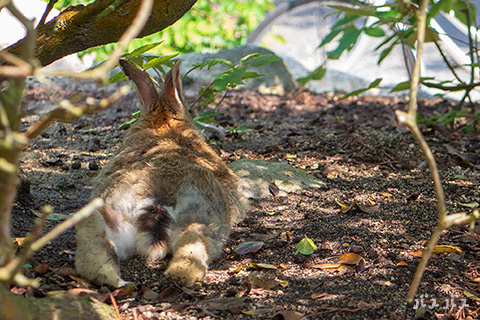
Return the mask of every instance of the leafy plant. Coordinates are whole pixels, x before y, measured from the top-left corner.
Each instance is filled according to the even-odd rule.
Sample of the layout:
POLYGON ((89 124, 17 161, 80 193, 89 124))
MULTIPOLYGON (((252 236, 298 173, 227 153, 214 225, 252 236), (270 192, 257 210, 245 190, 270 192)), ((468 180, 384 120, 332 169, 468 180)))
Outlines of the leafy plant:
MULTIPOLYGON (((338 40, 336 47, 327 54, 327 59, 339 59, 345 51, 353 50, 361 34, 384 39, 374 50, 380 52, 378 64, 382 63, 391 53, 395 47, 402 47, 404 55, 405 66, 411 77, 408 59, 413 57, 412 53, 409 58, 407 51, 414 50, 417 32, 417 21, 416 16, 420 8, 416 3, 407 1, 377 2, 362 0, 357 0, 353 6, 348 4, 330 5, 336 12, 338 19, 318 47, 322 47, 330 43, 334 40, 338 40)), ((466 99, 470 97, 470 92, 476 87, 480 86, 480 82, 475 82, 475 74, 478 74, 479 67, 478 44, 471 34, 475 34, 471 29, 476 26, 475 19, 476 7, 468 1, 462 0, 442 0, 431 3, 428 9, 425 42, 434 43, 452 74, 452 80, 440 82, 432 78, 421 78, 421 84, 427 87, 441 90, 446 93, 456 91, 464 91, 464 96, 459 105, 459 109, 466 99), (468 29, 469 44, 470 50, 468 54, 472 63, 460 66, 470 70, 470 79, 462 79, 455 70, 455 65, 447 55, 441 45, 441 34, 434 27, 435 17, 441 13, 452 15, 468 29)), ((377 79, 366 88, 355 91, 346 96, 356 95, 365 91, 379 86, 381 79, 377 79)), ((401 91, 409 89, 409 80, 394 87, 391 92, 401 91)), ((308 81, 315 78, 313 74, 304 80, 308 81)), ((323 73, 321 65, 315 72, 323 73)))
MULTIPOLYGON (((227 90, 244 84, 244 80, 263 76, 263 75, 247 70, 251 67, 259 67, 280 60, 278 56, 271 54, 262 55, 259 53, 254 53, 243 57, 237 65, 227 60, 218 58, 214 59, 208 59, 201 63, 194 65, 184 76, 185 79, 193 70, 206 68, 209 70, 215 65, 222 64, 228 67, 228 69, 214 78, 208 86, 200 88, 198 98, 195 102, 192 107, 206 107, 214 103, 217 96, 222 93, 226 94, 227 90)), ((179 53, 157 57, 153 56, 147 56, 143 54, 159 46, 162 42, 144 45, 122 56, 125 59, 135 63, 145 71, 152 68, 158 74, 161 79, 166 75, 164 66, 173 67, 174 59, 179 53)), ((217 110, 223 98, 215 106, 214 111, 208 110, 197 115, 193 120, 200 129, 205 128, 205 123, 215 123, 213 118, 221 113, 217 110)), ((241 135, 250 131, 243 125, 231 127, 227 132, 241 135)), ((118 72, 109 78, 108 83, 113 83, 121 81, 127 78, 122 72, 118 72)), ((125 129, 136 121, 140 115, 140 110, 132 114, 132 119, 121 125, 119 129, 125 129)))
MULTIPOLYGON (((198 0, 194 6, 180 19, 173 25, 158 33, 139 39, 133 40, 127 50, 132 50, 150 43, 164 41, 163 47, 154 49, 153 54, 171 54, 177 52, 185 53, 192 52, 214 51, 223 48, 231 48, 245 43, 248 35, 264 18, 266 12, 273 9, 273 0, 242 1, 198 0)), ((90 49, 78 54, 81 56, 85 54, 94 52, 98 61, 105 60, 116 47, 116 43, 90 49)), ((59 0, 55 7, 60 10, 72 5, 81 4, 92 2, 91 0, 59 0)))

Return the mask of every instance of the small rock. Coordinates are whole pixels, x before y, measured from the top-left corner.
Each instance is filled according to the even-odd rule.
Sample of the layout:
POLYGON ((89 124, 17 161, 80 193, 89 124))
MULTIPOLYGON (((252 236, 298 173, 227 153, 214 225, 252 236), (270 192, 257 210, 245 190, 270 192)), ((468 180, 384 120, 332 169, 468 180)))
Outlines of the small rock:
POLYGON ((67 171, 71 168, 67 165, 69 164, 63 164, 61 168, 62 169, 60 170, 67 171))
POLYGON ((95 137, 91 139, 91 142, 97 145, 100 145, 100 139, 97 137, 95 137))
POLYGON ((95 171, 99 169, 99 167, 97 163, 93 160, 91 160, 88 164, 89 171, 90 170, 95 171))
POLYGON ((378 258, 379 254, 376 250, 372 249, 371 249, 367 252, 367 256, 372 259, 374 259, 378 258))
POLYGON ((361 246, 357 245, 352 245, 350 249, 351 251, 351 252, 359 254, 359 253, 363 252, 363 248, 361 246))
POLYGON ((78 169, 82 168, 81 167, 81 162, 77 160, 75 161, 71 164, 71 168, 75 170, 78 169))
POLYGON ((99 146, 95 143, 92 141, 90 141, 88 145, 87 150, 89 152, 95 152, 99 150, 99 146))
POLYGON ((44 162, 45 164, 46 165, 52 167, 56 166, 60 166, 63 165, 63 161, 60 159, 50 159, 52 160, 48 160, 44 162))

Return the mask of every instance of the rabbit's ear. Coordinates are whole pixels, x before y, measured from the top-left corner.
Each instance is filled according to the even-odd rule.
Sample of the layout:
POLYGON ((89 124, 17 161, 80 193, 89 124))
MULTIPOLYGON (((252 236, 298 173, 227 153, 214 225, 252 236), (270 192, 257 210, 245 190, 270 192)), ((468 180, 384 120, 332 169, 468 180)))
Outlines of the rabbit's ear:
POLYGON ((165 78, 164 85, 164 90, 163 94, 165 99, 169 104, 173 108, 179 113, 183 113, 185 108, 183 101, 182 84, 181 80, 180 69, 181 61, 176 61, 172 68, 167 74, 165 78))
POLYGON ((133 81, 136 87, 137 91, 137 95, 140 101, 144 111, 149 111, 152 105, 158 101, 159 95, 153 82, 148 74, 136 66, 120 58, 119 63, 123 71, 131 81, 133 81))

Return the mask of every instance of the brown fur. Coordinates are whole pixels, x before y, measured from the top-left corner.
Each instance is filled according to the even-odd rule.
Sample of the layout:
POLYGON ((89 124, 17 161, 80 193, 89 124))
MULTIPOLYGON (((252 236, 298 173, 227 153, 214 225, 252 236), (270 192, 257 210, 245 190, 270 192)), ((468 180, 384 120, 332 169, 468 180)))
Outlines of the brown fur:
POLYGON ((163 258, 169 249, 174 256, 165 274, 179 279, 186 285, 202 280, 207 271, 208 262, 218 256, 233 224, 242 218, 245 210, 244 202, 238 191, 237 178, 205 141, 191 120, 182 95, 179 67, 178 62, 166 76, 163 93, 158 94, 148 74, 124 61, 120 61, 124 71, 136 85, 139 98, 142 104, 142 116, 128 132, 119 151, 100 173, 95 182, 92 197, 102 197, 106 202, 103 208, 77 225, 77 245, 76 268, 80 275, 98 284, 104 284, 116 287, 124 283, 120 276, 118 257, 126 259, 138 253, 149 259, 163 258))

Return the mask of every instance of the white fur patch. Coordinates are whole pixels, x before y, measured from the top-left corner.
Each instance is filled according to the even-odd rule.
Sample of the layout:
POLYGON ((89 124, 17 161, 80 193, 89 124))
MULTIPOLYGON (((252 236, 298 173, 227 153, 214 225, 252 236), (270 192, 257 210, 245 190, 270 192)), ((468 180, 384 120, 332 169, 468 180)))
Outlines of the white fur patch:
POLYGON ((131 222, 123 221, 118 225, 117 230, 113 230, 107 227, 106 231, 108 236, 113 242, 115 246, 117 255, 120 260, 125 260, 131 258, 135 253, 135 246, 134 244, 137 232, 136 228, 131 222))

